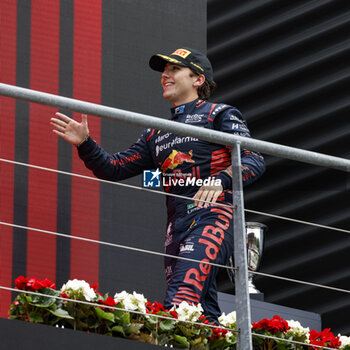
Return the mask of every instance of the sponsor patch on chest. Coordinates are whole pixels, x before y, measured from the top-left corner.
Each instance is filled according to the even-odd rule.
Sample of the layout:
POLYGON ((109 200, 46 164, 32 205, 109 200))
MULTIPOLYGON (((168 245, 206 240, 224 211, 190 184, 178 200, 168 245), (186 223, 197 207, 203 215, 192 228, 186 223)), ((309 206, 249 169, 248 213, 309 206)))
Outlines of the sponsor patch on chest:
POLYGON ((185 123, 196 123, 201 122, 203 117, 204 117, 204 114, 187 114, 185 121, 185 123))

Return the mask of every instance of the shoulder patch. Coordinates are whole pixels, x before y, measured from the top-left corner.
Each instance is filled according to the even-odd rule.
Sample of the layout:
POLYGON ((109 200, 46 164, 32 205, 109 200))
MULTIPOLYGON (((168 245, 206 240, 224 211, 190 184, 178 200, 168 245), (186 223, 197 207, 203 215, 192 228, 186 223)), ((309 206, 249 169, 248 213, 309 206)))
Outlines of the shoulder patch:
POLYGON ((151 132, 150 133, 147 138, 146 141, 148 142, 153 135, 155 131, 155 129, 147 129, 147 132, 151 132))
POLYGON ((210 121, 214 121, 215 118, 217 114, 218 114, 222 111, 229 108, 233 108, 229 105, 225 104, 213 104, 212 108, 209 114, 208 118, 210 121))

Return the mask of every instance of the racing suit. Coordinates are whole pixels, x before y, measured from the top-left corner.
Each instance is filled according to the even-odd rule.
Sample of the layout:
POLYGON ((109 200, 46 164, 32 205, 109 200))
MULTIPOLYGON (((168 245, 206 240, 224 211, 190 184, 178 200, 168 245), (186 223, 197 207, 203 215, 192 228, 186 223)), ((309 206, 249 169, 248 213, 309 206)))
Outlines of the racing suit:
MULTIPOLYGON (((201 262, 195 262, 165 257, 165 268, 168 286, 164 303, 165 308, 169 308, 184 301, 196 304, 200 303, 209 319, 214 320, 221 315, 217 300, 216 279, 218 268, 208 264, 208 262, 226 265, 233 251, 232 208, 212 205, 207 208, 197 208, 192 198, 200 188, 202 181, 209 178, 221 181, 224 190, 216 202, 232 205, 232 172, 230 148, 191 137, 185 137, 154 129, 147 129, 142 134, 138 141, 125 151, 110 155, 89 138, 78 148, 79 156, 98 178, 115 181, 122 180, 141 173, 147 169, 161 169, 163 189, 170 194, 179 194, 189 199, 167 196, 167 229, 165 241, 165 253, 197 260, 201 262)), ((215 104, 199 99, 171 109, 171 119, 178 122, 226 132, 241 136, 251 137, 246 124, 239 110, 224 104, 215 104)), ((265 170, 263 157, 259 153, 241 150, 241 163, 243 184, 246 185, 256 180, 265 170)))

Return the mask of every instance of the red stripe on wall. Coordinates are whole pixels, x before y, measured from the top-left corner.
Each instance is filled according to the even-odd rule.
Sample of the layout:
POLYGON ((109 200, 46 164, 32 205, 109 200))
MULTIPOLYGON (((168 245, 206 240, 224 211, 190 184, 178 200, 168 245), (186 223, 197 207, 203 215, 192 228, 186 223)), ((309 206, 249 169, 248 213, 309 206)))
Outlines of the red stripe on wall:
MULTIPOLYGON (((31 47, 30 88, 36 90, 58 94, 59 24, 59 0, 31 0, 31 47)), ((28 183, 28 226, 54 231, 56 230, 57 192, 57 175, 52 173, 29 168, 28 183)), ((30 104, 29 144, 29 163, 51 168, 57 168, 57 138, 52 134, 49 119, 57 109, 37 104, 30 104)), ((27 276, 46 277, 54 281, 56 277, 56 238, 28 230, 27 251, 27 276)))
MULTIPOLYGON (((96 103, 100 103, 101 97, 101 53, 102 9, 101 1, 91 0, 75 0, 74 5, 74 43, 73 66, 73 94, 74 98, 96 103)), ((100 193, 99 184, 90 181, 72 178, 72 202, 71 231, 73 235, 83 236, 94 239, 99 239, 99 209, 100 193)), ((71 245, 71 278, 83 279, 91 283, 97 282, 99 275, 99 245, 72 240, 71 245)), ((88 116, 88 121, 91 135, 98 143, 100 140, 100 118, 88 116)), ((77 155, 74 149, 73 155, 72 172, 91 175, 77 155)), ((74 114, 74 119, 81 120, 80 114, 74 114)))
MULTIPOLYGON (((17 5, 16 1, 8 2, 1 1, 0 4, 1 20, 0 35, 0 49, 1 55, 0 74, 2 82, 14 85, 16 84, 16 29, 17 5)), ((11 98, 0 97, 1 101, 0 106, 0 157, 8 159, 14 160, 15 121, 15 100, 11 98)), ((12 164, 7 164, 0 162, 0 208, 1 220, 11 223, 13 222, 13 202, 14 180, 14 168, 12 164)), ((12 235, 12 228, 4 226, 0 226, 0 285, 9 287, 12 286, 12 246, 13 242, 12 235)), ((0 317, 8 318, 8 314, 9 306, 11 302, 11 292, 0 290, 0 317)))

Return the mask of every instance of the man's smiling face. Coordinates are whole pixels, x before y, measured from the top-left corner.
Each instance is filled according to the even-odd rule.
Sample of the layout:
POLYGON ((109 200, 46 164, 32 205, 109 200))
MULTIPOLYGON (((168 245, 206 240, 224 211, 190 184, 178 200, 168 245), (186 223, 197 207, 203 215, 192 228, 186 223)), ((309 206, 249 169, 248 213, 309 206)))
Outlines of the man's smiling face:
POLYGON ((162 74, 161 81, 162 86, 164 90, 163 93, 163 97, 171 102, 176 106, 192 101, 198 98, 197 88, 199 75, 195 75, 190 68, 177 65, 169 63, 167 63, 162 74))

